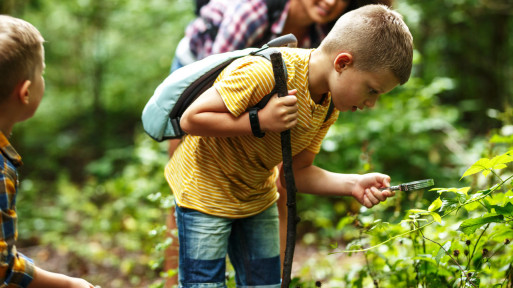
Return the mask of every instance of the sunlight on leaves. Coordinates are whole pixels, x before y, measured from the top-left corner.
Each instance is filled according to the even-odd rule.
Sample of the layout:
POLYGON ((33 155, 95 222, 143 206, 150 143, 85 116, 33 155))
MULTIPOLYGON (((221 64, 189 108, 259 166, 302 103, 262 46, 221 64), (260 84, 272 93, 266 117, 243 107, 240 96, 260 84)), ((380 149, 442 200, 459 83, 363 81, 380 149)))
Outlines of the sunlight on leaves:
POLYGON ((471 187, 464 187, 460 188, 434 188, 430 190, 434 191, 438 191, 436 192, 440 194, 444 193, 451 192, 459 194, 464 194, 462 195, 468 196, 468 191, 469 191, 471 187))
POLYGON ((442 206, 442 202, 439 196, 435 201, 434 200, 428 208, 428 211, 434 211, 438 209, 442 206))
POLYGON ((487 169, 490 169, 489 162, 490 164, 490 160, 487 158, 482 158, 473 164, 470 168, 466 170, 462 177, 461 176, 460 180, 465 177, 471 175, 475 174, 487 169))
POLYGON ((435 221, 439 223, 441 223, 441 217, 438 213, 430 211, 418 209, 412 209, 407 211, 414 213, 418 215, 428 215, 432 216, 435 221))
POLYGON ((486 176, 491 173, 492 170, 497 170, 502 169, 507 167, 506 163, 513 162, 513 156, 509 155, 508 152, 490 159, 488 158, 482 158, 476 162, 468 169, 464 173, 460 180, 465 177, 471 175, 478 173, 483 171, 483 175, 486 176))

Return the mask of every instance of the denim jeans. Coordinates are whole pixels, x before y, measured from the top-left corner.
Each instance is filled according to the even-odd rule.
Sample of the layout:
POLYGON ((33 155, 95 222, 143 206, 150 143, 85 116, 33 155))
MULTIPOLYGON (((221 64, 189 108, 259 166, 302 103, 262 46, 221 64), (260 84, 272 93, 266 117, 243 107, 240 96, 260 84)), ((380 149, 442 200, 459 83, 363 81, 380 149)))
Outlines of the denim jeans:
POLYGON ((279 234, 278 211, 275 204, 258 215, 241 219, 234 219, 222 218, 202 213, 191 209, 176 207, 176 215, 180 246, 179 251, 179 277, 180 287, 189 288, 210 288, 225 287, 226 259, 227 253, 235 270, 237 287, 272 288, 279 288, 281 283, 280 272, 279 234))

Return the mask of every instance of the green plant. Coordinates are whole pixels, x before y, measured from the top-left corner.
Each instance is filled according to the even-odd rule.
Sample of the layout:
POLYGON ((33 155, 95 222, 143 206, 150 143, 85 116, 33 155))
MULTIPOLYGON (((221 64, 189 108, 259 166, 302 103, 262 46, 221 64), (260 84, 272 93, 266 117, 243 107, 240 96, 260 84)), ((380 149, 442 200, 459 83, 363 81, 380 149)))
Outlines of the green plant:
POLYGON ((489 158, 483 157, 466 170, 462 177, 472 177, 471 186, 460 188, 434 188, 439 196, 429 205, 428 209, 409 209, 406 219, 399 223, 392 224, 374 220, 364 213, 355 219, 360 223, 361 236, 347 245, 344 251, 348 253, 364 252, 367 265, 365 276, 371 278, 376 287, 387 287, 393 283, 395 287, 433 287, 442 285, 449 287, 511 287, 513 257, 511 253, 510 242, 513 237, 513 193, 512 189, 513 175, 507 164, 513 163, 513 149, 497 156, 489 158), (495 181, 489 179, 493 174, 495 181), (366 233, 370 237, 363 237, 366 233), (479 172, 483 177, 478 177, 479 172))

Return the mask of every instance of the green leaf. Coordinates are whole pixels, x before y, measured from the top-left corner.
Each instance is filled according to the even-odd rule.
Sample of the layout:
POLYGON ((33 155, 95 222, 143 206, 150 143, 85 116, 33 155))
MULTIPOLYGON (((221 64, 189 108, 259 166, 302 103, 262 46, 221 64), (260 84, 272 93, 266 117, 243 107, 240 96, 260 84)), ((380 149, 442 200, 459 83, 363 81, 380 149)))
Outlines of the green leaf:
POLYGON ((482 217, 468 219, 462 222, 458 230, 462 231, 464 234, 469 235, 473 233, 478 229, 484 225, 490 223, 496 222, 496 223, 500 222, 504 219, 504 215, 490 214, 482 217))
POLYGON ((464 194, 464 195, 468 196, 468 191, 469 191, 471 187, 464 187, 462 188, 458 188, 456 192, 456 193, 460 194, 464 194))
POLYGON ((435 201, 432 202, 428 209, 428 211, 434 211, 438 209, 442 206, 442 202, 439 196, 435 201))
POLYGON ((490 160, 490 164, 492 167, 492 169, 502 169, 508 166, 504 165, 507 163, 513 162, 513 156, 511 156, 506 153, 498 156, 497 156, 490 160))
POLYGON ((449 251, 451 247, 452 243, 451 241, 447 241, 443 246, 444 249, 440 248, 435 258, 435 259, 438 265, 440 261, 446 254, 445 250, 446 251, 449 251))
POLYGON ((508 152, 501 155, 495 157, 491 159, 486 158, 482 158, 476 162, 468 169, 464 173, 460 180, 465 177, 471 175, 478 173, 482 171, 484 176, 486 176, 490 174, 492 170, 497 169, 502 169, 508 167, 504 164, 508 163, 513 162, 513 156, 507 154, 511 152, 508 152))
POLYGON ((442 199, 442 206, 440 209, 440 211, 449 210, 455 208, 457 208, 460 204, 460 203, 457 199, 453 198, 442 199))
MULTIPOLYGON (((441 223, 441 217, 438 213, 430 211, 418 209, 410 209, 408 211, 417 215, 431 215, 436 222, 441 223)), ((422 219, 417 219, 417 221, 421 220, 422 219)))
POLYGON ((418 214, 421 215, 429 213, 429 211, 421 209, 411 209, 407 211, 410 212, 414 214, 418 214))
POLYGON ((480 203, 477 201, 475 201, 464 205, 465 210, 469 211, 467 212, 473 211, 479 208, 480 207, 482 207, 480 203))
POLYGON ((428 254, 421 254, 417 256, 416 256, 410 259, 415 260, 423 261, 434 264, 438 264, 436 260, 434 259, 433 259, 432 255, 428 254))
POLYGON ((437 193, 442 194, 442 193, 451 192, 459 194, 463 194, 467 196, 468 196, 468 191, 469 191, 471 187, 464 187, 460 188, 434 188, 430 190, 433 191, 437 191, 437 193))
POLYGON ((461 176, 460 180, 465 177, 471 175, 475 174, 487 169, 491 169, 490 160, 491 159, 485 158, 481 158, 481 159, 474 163, 470 168, 466 170, 462 177, 461 176))
POLYGON ((495 209, 496 213, 501 215, 508 216, 513 216, 513 205, 512 203, 508 203, 504 206, 492 205, 491 207, 495 209))
POLYGON ((430 212, 430 214, 436 222, 440 223, 440 225, 442 220, 441 217, 438 213, 434 212, 430 212))

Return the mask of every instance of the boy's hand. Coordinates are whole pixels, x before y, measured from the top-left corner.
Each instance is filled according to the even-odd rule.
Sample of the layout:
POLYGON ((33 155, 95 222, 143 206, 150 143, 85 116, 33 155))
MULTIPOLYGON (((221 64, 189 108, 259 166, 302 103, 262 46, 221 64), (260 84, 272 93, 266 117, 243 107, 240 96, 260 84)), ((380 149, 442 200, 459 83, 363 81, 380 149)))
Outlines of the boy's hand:
POLYGON ((359 180, 356 182, 352 191, 352 196, 362 204, 368 208, 370 208, 379 203, 386 200, 386 198, 394 196, 395 192, 388 190, 381 191, 377 188, 390 187, 390 177, 384 174, 378 173, 369 173, 360 176, 359 180))
POLYGON ((72 284, 68 287, 85 288, 95 288, 100 286, 95 286, 89 283, 88 281, 84 280, 85 279, 71 277, 70 284, 72 284))
POLYGON ((281 132, 293 128, 297 123, 298 114, 297 99, 295 95, 297 90, 288 90, 288 96, 278 97, 277 94, 273 95, 265 107, 259 111, 259 115, 260 127, 263 132, 281 132))

